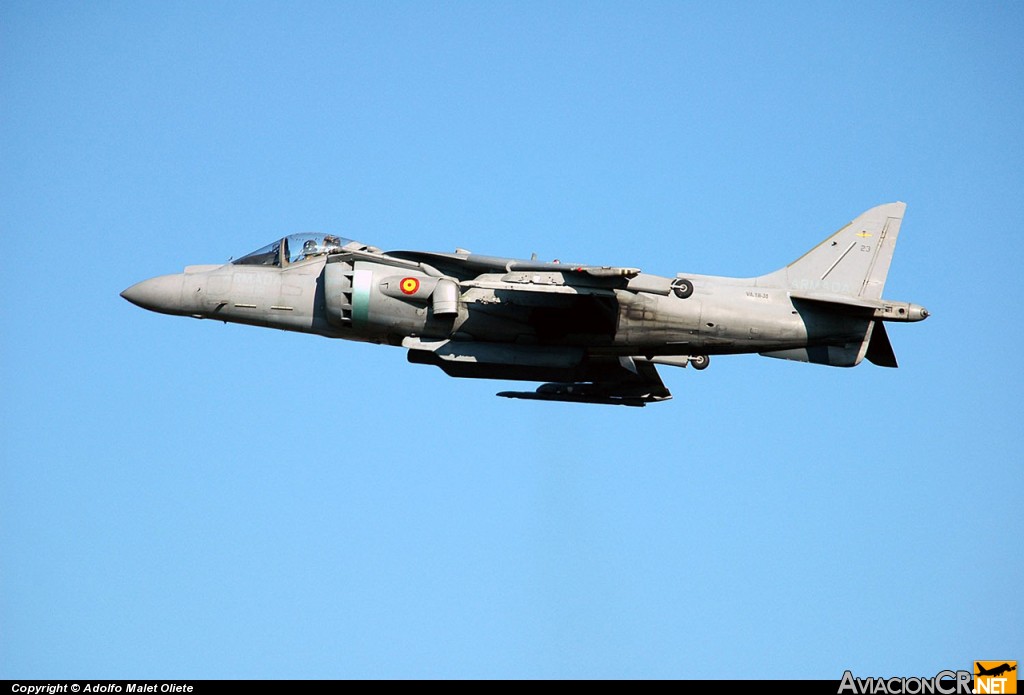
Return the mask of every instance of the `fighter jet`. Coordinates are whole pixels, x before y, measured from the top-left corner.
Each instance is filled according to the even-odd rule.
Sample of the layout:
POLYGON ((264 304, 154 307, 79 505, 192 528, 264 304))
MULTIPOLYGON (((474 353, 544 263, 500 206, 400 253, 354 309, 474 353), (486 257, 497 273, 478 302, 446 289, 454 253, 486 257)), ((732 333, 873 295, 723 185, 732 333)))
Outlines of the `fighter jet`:
POLYGON ((496 395, 510 398, 640 406, 672 398, 655 365, 707 369, 710 356, 747 353, 836 367, 853 367, 865 359, 885 368, 898 366, 884 323, 922 321, 930 314, 920 305, 881 298, 906 204, 893 202, 867 211, 785 267, 758 277, 746 279, 681 273, 672 278, 644 273, 640 269, 505 258, 465 252, 388 251, 330 234, 292 234, 223 265, 193 265, 180 273, 147 279, 123 291, 121 296, 140 307, 160 313, 231 322, 403 347, 411 363, 435 365, 451 376, 545 382, 534 391, 504 391, 496 395))

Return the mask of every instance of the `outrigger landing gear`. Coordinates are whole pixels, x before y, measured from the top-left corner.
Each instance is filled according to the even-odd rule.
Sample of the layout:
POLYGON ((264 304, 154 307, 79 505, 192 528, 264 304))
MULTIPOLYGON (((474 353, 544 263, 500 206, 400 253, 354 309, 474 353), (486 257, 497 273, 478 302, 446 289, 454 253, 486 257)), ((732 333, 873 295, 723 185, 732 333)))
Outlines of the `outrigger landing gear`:
POLYGON ((709 366, 710 360, 709 355, 690 355, 688 361, 690 365, 692 365, 695 370, 704 370, 709 366))
POLYGON ((675 295, 681 299, 685 299, 691 296, 694 290, 692 282, 683 278, 676 278, 671 281, 670 286, 675 295))

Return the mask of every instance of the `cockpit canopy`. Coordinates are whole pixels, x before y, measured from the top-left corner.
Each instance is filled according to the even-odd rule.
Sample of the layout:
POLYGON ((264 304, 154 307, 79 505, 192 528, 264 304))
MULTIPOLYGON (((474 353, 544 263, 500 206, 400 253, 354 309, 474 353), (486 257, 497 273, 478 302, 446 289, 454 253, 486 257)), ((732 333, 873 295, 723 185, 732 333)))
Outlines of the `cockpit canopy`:
POLYGON ((349 239, 329 234, 301 233, 287 236, 233 261, 237 265, 278 266, 297 263, 311 258, 340 252, 347 247, 364 249, 364 246, 349 239))

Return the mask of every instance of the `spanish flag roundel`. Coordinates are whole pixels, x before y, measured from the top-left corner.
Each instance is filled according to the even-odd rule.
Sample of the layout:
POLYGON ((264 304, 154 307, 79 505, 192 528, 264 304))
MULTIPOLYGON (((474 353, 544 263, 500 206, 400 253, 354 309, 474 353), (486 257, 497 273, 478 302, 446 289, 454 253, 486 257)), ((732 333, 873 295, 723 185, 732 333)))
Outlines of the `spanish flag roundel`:
POLYGON ((407 295, 415 294, 419 290, 420 284, 418 278, 408 277, 402 280, 400 284, 400 288, 403 293, 407 295))

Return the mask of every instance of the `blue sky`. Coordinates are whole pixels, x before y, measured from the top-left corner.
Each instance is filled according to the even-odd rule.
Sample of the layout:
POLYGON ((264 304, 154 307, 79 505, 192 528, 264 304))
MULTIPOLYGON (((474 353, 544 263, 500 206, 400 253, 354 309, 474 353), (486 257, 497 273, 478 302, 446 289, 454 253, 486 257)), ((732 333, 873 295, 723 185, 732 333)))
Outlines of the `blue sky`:
POLYGON ((1024 659, 1020 494, 1022 480, 1020 296, 1024 8, 1018 3, 245 3, 5 2, 0 10, 0 230, 9 258, 0 277, 0 677, 724 677, 750 678, 927 675, 982 659, 1024 659), (744 356, 716 358, 708 371, 661 369, 675 400, 642 409, 510 401, 493 397, 506 383, 450 379, 434 368, 407 364, 402 350, 151 314, 124 302, 117 293, 143 278, 239 256, 287 233, 325 230, 376 245, 631 265, 656 273, 761 274, 786 264, 865 209, 895 199, 909 203, 885 296, 928 306, 932 319, 889 329, 901 369, 836 369, 744 356))

